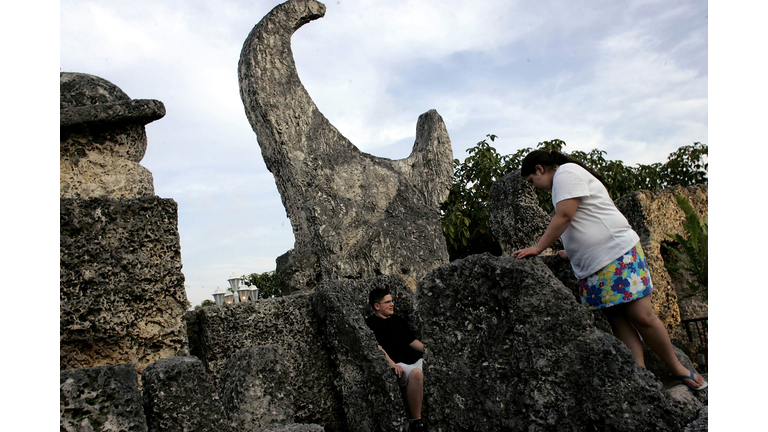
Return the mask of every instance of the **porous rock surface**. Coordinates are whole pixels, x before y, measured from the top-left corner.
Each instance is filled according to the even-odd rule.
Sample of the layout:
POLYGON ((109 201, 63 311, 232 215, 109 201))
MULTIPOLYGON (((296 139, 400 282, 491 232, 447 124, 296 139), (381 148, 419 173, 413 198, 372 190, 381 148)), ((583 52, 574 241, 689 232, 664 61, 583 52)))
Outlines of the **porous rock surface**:
MULTIPOLYGON (((522 179, 520 175, 520 169, 503 176, 495 181, 491 188, 489 200, 489 224, 493 233, 501 247, 503 256, 510 256, 514 251, 535 245, 548 227, 551 217, 539 206, 537 196, 532 186, 522 179)), ((563 246, 559 240, 552 247, 544 251, 541 255, 551 255, 563 246)))
POLYGON ((239 351, 248 348, 269 345, 279 347, 287 354, 284 365, 286 388, 276 389, 282 392, 290 388, 296 390, 293 400, 293 418, 296 423, 323 425, 327 430, 343 430, 343 416, 340 399, 333 383, 336 378, 336 374, 327 351, 316 330, 321 325, 312 310, 311 293, 297 293, 293 295, 220 307, 216 306, 201 308, 197 313, 197 326, 200 334, 189 339, 198 341, 199 347, 191 346, 190 350, 200 353, 202 361, 215 378, 218 385, 221 389, 227 361, 239 351))
POLYGON ((82 73, 60 72, 60 194, 62 198, 87 198, 96 197, 131 198, 154 195, 153 175, 140 164, 147 147, 147 138, 144 125, 165 116, 165 106, 158 100, 133 100, 114 84, 102 78, 82 73))
POLYGON ((449 260, 439 221, 439 206, 447 198, 453 175, 450 140, 441 117, 432 109, 418 118, 414 146, 410 156, 400 160, 380 158, 361 152, 324 117, 300 82, 290 47, 291 35, 303 25, 324 15, 326 6, 314 0, 291 0, 277 6, 255 26, 243 45, 238 72, 241 96, 248 119, 257 136, 266 166, 273 173, 295 236, 295 248, 278 258, 276 273, 289 290, 313 288, 320 280, 346 278, 370 278, 380 274, 401 275, 413 290, 418 280, 430 271, 449 260))
POLYGON ((483 254, 455 261, 429 274, 419 285, 418 299, 425 345, 425 396, 429 401, 429 422, 432 430, 520 431, 593 430, 631 431, 680 431, 696 417, 701 405, 696 399, 680 400, 661 390, 661 384, 650 372, 637 366, 630 352, 621 341, 595 327, 590 313, 575 301, 571 292, 560 283, 539 258, 520 260, 483 254))
POLYGON ((60 369, 70 369, 132 362, 140 373, 148 364, 163 358, 186 354, 186 332, 182 319, 186 305, 177 220, 177 204, 172 200, 153 196, 133 199, 93 198, 61 198, 60 203, 60 369))
POLYGON ((142 403, 142 396, 139 390, 136 370, 132 364, 121 364, 116 365, 60 371, 60 432, 107 431, 144 432, 148 431, 142 403))
POLYGON ((686 217, 676 201, 675 195, 682 195, 688 200, 699 216, 706 219, 708 215, 708 184, 688 187, 674 187, 657 191, 639 191, 633 192, 616 200, 617 207, 627 218, 630 224, 640 237, 651 272, 654 287, 671 287, 674 294, 675 303, 678 307, 678 319, 708 317, 708 309, 706 299, 689 295, 685 278, 678 274, 668 272, 664 265, 674 259, 659 243, 674 244, 666 234, 679 234, 686 237, 683 226, 686 217))
POLYGON ((242 349, 234 353, 225 364, 221 376, 221 392, 222 402, 236 430, 241 431, 259 430, 266 426, 294 423, 294 394, 298 388, 292 386, 292 366, 300 362, 291 354, 278 345, 261 345, 242 349))
POLYGON ((145 412, 149 432, 169 431, 224 432, 233 431, 228 421, 212 377, 206 372, 202 363, 197 357, 179 356, 159 360, 147 366, 142 374, 144 413, 145 412))

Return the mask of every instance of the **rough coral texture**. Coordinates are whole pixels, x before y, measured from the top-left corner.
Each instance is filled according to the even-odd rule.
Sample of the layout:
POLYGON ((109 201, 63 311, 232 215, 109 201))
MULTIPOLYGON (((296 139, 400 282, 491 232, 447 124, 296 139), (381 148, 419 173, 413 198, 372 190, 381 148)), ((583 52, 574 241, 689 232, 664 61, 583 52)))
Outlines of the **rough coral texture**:
POLYGON ((168 431, 225 432, 232 431, 225 412, 212 376, 206 372, 201 361, 197 357, 181 356, 159 360, 147 366, 142 374, 144 410, 149 431, 168 431))
POLYGON ((154 195, 153 177, 149 171, 139 164, 146 152, 147 138, 144 125, 166 115, 162 102, 154 100, 133 100, 114 84, 102 78, 87 74, 62 72, 60 76, 60 194, 62 198, 87 198, 96 197, 131 198, 154 195))
POLYGON ((452 152, 449 137, 441 117, 433 110, 421 115, 417 122, 415 142, 410 156, 401 160, 380 158, 361 152, 322 115, 299 80, 290 46, 291 35, 303 25, 324 15, 326 6, 314 0, 291 0, 276 7, 256 25, 244 43, 239 64, 240 92, 250 124, 257 135, 266 166, 273 173, 295 236, 294 248, 278 259, 276 272, 290 290, 313 288, 320 280, 346 278, 369 278, 381 274, 401 275, 413 290, 425 274, 449 260, 439 221, 439 206, 447 197, 452 180, 452 152))
POLYGON ((60 366, 62 370, 131 362, 141 373, 146 365, 163 358, 186 354, 186 332, 182 319, 186 305, 177 220, 177 205, 173 200, 154 197, 146 197, 138 199, 76 198, 60 200, 60 366))
POLYGON ((333 383, 336 377, 329 355, 317 332, 320 323, 312 311, 311 296, 308 292, 289 296, 227 306, 200 308, 196 317, 200 334, 191 339, 199 341, 199 346, 189 349, 199 352, 207 370, 211 372, 221 387, 226 364, 230 358, 242 349, 267 345, 278 346, 291 356, 286 356, 287 386, 296 390, 293 400, 293 418, 296 423, 319 424, 332 431, 343 430, 343 415, 340 399, 333 383))
POLYGON ((138 387, 138 379, 136 370, 132 364, 121 364, 117 365, 60 371, 60 432, 105 431, 145 432, 148 430, 142 403, 142 397, 138 387))
POLYGON ((233 354, 224 366, 221 376, 221 392, 222 402, 233 423, 233 427, 239 431, 257 430, 274 425, 294 423, 294 399, 297 388, 292 387, 294 367, 299 361, 293 354, 276 345, 264 345, 241 349, 233 354))
POLYGON ((689 201, 698 215, 705 219, 708 217, 708 185, 687 187, 675 187, 654 192, 638 191, 622 197, 615 202, 617 206, 627 218, 635 231, 640 235, 642 245, 649 259, 658 264, 651 267, 654 286, 671 286, 679 303, 679 314, 682 319, 706 317, 708 313, 706 298, 689 295, 685 275, 668 272, 663 264, 674 261, 675 257, 664 250, 659 243, 664 242, 673 245, 672 241, 666 234, 678 234, 685 236, 683 225, 686 217, 679 207, 674 195, 682 195, 689 201))
MULTIPOLYGON (((539 205, 537 196, 532 187, 521 178, 519 169, 498 179, 491 187, 489 199, 489 224, 493 233, 501 247, 503 256, 510 256, 514 251, 535 245, 546 230, 551 218, 539 205)), ((541 255, 550 255, 563 248, 560 241, 545 251, 541 255)))
POLYGON ((618 339, 594 327, 591 315, 575 301, 571 292, 559 282, 539 258, 520 260, 483 254, 452 262, 428 275, 419 285, 419 312, 423 319, 424 344, 428 347, 425 363, 429 365, 425 374, 426 398, 430 401, 429 420, 432 430, 520 431, 595 430, 635 431, 679 431, 695 418, 701 404, 695 401, 680 401, 661 390, 661 384, 651 373, 637 366, 630 352, 618 339))

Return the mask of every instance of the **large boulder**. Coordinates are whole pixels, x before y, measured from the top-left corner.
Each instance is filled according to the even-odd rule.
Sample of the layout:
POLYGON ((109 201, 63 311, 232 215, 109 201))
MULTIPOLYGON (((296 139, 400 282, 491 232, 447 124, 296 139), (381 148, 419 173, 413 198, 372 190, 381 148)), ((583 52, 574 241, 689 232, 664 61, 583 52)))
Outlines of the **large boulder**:
POLYGON ((295 235, 295 247, 278 259, 276 273, 289 290, 312 289, 320 280, 370 278, 380 274, 401 275, 412 290, 425 274, 448 261, 447 249, 439 221, 439 206, 447 197, 453 177, 453 156, 449 137, 442 119, 435 110, 429 111, 419 116, 412 153, 406 159, 392 160, 363 153, 338 131, 319 111, 300 81, 290 47, 290 38, 301 26, 324 15, 326 6, 314 0, 291 0, 277 6, 255 26, 243 45, 238 72, 241 96, 249 122, 256 134, 266 166, 274 176, 295 235))
POLYGON ((313 298, 313 307, 321 324, 319 329, 324 344, 329 350, 338 374, 335 384, 342 396, 345 415, 349 431, 402 431, 408 422, 405 403, 394 374, 381 351, 377 347, 375 336, 365 323, 365 318, 374 313, 368 304, 368 294, 375 288, 387 288, 391 292, 396 305, 396 313, 406 320, 418 336, 419 332, 415 297, 401 277, 383 275, 376 278, 356 281, 324 281, 318 285, 313 298))
POLYGON ((187 431, 206 432, 225 432, 232 431, 212 377, 205 370, 201 361, 197 357, 179 356, 160 360, 147 366, 142 375, 144 412, 145 412, 149 432, 183 432, 187 431))
POLYGON ((521 260, 483 254, 452 262, 429 274, 419 285, 418 301, 426 350, 425 396, 429 402, 429 422, 434 430, 464 430, 487 431, 504 430, 537 431, 553 430, 680 431, 696 417, 701 404, 696 399, 680 400, 662 390, 662 384, 646 369, 637 366, 631 353, 621 341, 594 326, 592 315, 575 300, 573 295, 538 258, 521 260))
POLYGON ((132 364, 121 364, 116 365, 60 371, 60 432, 106 431, 148 432, 146 419, 142 403, 142 396, 139 390, 137 371, 132 364))
POLYGON ((163 358, 186 354, 186 333, 182 318, 186 308, 186 297, 177 222, 177 204, 172 200, 150 196, 130 199, 98 198, 61 198, 60 203, 60 369, 69 369, 133 362, 140 373, 148 364, 163 358))
POLYGON ((199 352, 206 369, 213 374, 220 389, 228 360, 243 349, 268 345, 278 346, 287 354, 283 360, 287 388, 298 390, 293 398, 293 418, 296 423, 323 425, 329 431, 344 430, 344 416, 339 395, 333 383, 337 375, 318 331, 320 324, 312 309, 311 294, 303 292, 287 296, 231 305, 204 307, 196 312, 198 335, 190 337, 200 345, 193 349, 199 352))

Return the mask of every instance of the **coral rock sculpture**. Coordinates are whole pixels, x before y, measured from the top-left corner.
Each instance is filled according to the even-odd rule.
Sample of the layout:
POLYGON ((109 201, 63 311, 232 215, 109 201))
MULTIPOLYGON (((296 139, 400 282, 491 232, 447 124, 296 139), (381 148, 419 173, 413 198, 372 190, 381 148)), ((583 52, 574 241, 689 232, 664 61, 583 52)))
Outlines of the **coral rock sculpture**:
POLYGON ((95 197, 130 198, 154 195, 154 190, 152 174, 139 164, 144 156, 147 146, 147 138, 144 125, 165 116, 165 106, 158 100, 133 100, 114 84, 102 78, 82 73, 60 72, 60 193, 62 198, 88 198, 95 197))
POLYGON ((449 261, 439 221, 439 206, 447 197, 452 179, 452 153, 449 137, 441 117, 433 109, 422 114, 417 121, 415 142, 410 156, 400 160, 380 158, 361 152, 332 125, 317 108, 298 77, 290 45, 290 37, 301 26, 324 15, 326 6, 314 0, 291 0, 276 7, 255 26, 244 43, 239 64, 240 92, 248 119, 257 136, 267 168, 273 173, 295 236, 294 248, 277 259, 277 274, 289 289, 312 289, 321 279, 366 278, 382 274, 401 275, 413 290, 418 280, 433 269, 449 261))

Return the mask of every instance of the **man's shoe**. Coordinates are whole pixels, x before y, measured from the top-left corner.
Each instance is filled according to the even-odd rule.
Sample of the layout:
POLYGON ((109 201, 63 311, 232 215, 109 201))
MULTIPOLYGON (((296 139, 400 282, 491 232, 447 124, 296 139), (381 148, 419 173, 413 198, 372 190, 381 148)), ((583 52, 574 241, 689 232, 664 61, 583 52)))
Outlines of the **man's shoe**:
POLYGON ((427 432, 427 428, 426 426, 421 419, 411 421, 409 430, 411 431, 409 432, 427 432))

